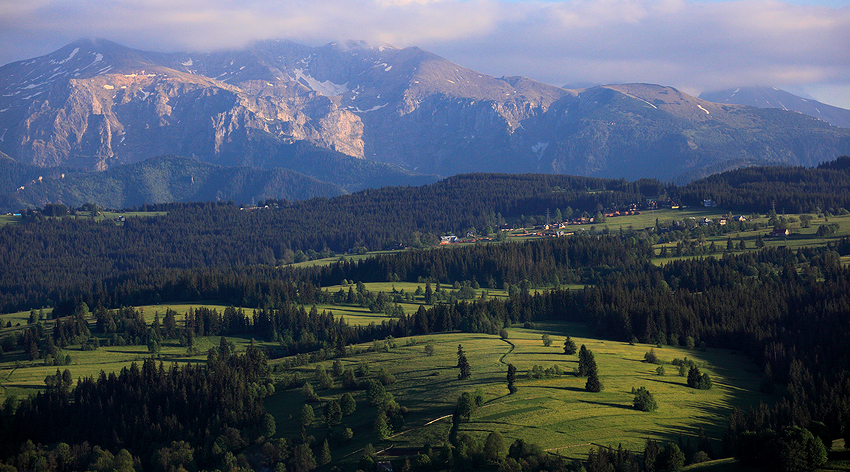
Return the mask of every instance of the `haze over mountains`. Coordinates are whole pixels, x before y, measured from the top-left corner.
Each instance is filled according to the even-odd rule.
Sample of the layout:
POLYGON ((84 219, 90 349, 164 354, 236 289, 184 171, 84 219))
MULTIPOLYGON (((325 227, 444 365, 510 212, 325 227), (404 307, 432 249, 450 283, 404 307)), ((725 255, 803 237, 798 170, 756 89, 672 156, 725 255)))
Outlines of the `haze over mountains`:
POLYGON ((414 47, 405 49, 354 42, 313 47, 282 41, 260 42, 241 50, 210 53, 161 53, 138 51, 104 40, 79 40, 49 55, 0 67, 0 150, 21 164, 102 171, 163 155, 182 156, 221 166, 291 169, 345 191, 380 185, 427 183, 441 176, 467 172, 545 172, 634 179, 645 177, 682 181, 741 166, 756 164, 813 165, 850 152, 850 131, 799 113, 706 101, 664 86, 644 84, 609 85, 571 91, 520 77, 497 78, 476 72, 414 47))

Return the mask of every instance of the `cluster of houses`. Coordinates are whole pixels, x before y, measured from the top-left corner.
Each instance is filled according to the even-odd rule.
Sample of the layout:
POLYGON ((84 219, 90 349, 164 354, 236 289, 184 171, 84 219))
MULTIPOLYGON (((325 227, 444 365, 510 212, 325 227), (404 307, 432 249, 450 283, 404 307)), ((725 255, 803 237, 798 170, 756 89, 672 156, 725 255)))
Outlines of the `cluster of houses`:
POLYGON ((485 237, 481 238, 476 237, 472 232, 467 232, 466 237, 464 238, 460 238, 454 235, 440 236, 440 244, 445 245, 459 243, 464 243, 484 241, 492 241, 492 238, 485 237))
POLYGON ((716 220, 711 219, 706 217, 701 218, 697 223, 701 226, 706 226, 714 224, 718 224, 722 226, 726 225, 729 221, 736 222, 743 222, 748 221, 746 217, 742 215, 738 215, 736 216, 723 216, 716 220))
POLYGON ((622 216, 639 215, 642 213, 636 209, 629 209, 631 210, 616 211, 609 213, 603 214, 607 218, 612 218, 622 216))

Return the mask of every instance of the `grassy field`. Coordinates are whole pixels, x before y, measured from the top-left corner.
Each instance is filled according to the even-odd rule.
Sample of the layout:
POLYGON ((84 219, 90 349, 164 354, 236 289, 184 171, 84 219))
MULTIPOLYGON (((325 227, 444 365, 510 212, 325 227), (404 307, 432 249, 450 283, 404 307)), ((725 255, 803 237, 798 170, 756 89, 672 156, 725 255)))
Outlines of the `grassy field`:
MULTIPOLYGON (((72 364, 64 366, 47 366, 42 359, 31 361, 24 352, 20 350, 4 353, 0 361, 0 403, 9 395, 24 396, 44 388, 44 378, 55 373, 57 368, 61 370, 69 369, 75 378, 99 375, 101 370, 108 372, 118 371, 134 362, 139 362, 150 356, 146 346, 105 346, 106 338, 101 338, 102 347, 93 351, 83 351, 80 346, 70 346, 61 350, 62 355, 71 355, 72 364)), ((187 348, 172 340, 164 342, 159 357, 166 363, 205 362, 208 349, 219 345, 220 337, 196 337, 197 355, 190 355, 187 348)), ((147 323, 153 323, 155 314, 159 313, 161 321, 167 309, 174 309, 178 314, 177 319, 180 324, 190 308, 198 308, 202 306, 218 310, 220 314, 227 306, 207 302, 191 304, 184 303, 152 305, 137 307, 144 310, 147 323)), ((13 336, 19 331, 27 328, 30 312, 26 311, 0 315, 0 337, 13 336)), ((44 309, 45 318, 42 322, 46 332, 52 330, 55 323, 50 317, 52 309, 44 309)), ((237 349, 243 350, 251 339, 242 337, 228 337, 236 345, 237 349)), ((93 318, 89 327, 93 329, 93 318)), ((257 342, 261 346, 265 343, 257 342)))
MULTIPOLYGON (((44 388, 44 380, 46 376, 54 374, 58 368, 61 372, 68 368, 74 379, 92 376, 97 377, 101 371, 108 372, 117 372, 135 362, 140 363, 151 356, 146 346, 105 346, 93 351, 82 351, 79 345, 62 349, 61 353, 72 357, 72 364, 65 366, 45 366, 42 360, 33 362, 26 360, 23 352, 5 354, 0 366, 0 402, 10 395, 24 397, 44 388), (22 367, 16 367, 19 362, 22 367)), ((219 345, 220 337, 195 337, 196 354, 190 354, 187 348, 172 340, 164 342, 158 358, 167 364, 175 363, 179 364, 205 362, 208 350, 219 345)), ((226 338, 234 344, 238 351, 244 351, 252 339, 235 336, 226 338)), ((262 347, 265 343, 255 342, 262 347)))
MULTIPOLYGON (((64 218, 90 218, 96 221, 101 221, 107 219, 115 221, 120 216, 127 218, 147 217, 164 215, 168 212, 116 212, 112 211, 96 212, 97 213, 79 211, 76 215, 69 215, 64 218)), ((7 224, 15 224, 21 222, 21 217, 9 214, 0 215, 0 226, 7 224)))
MULTIPOLYGON (((641 449, 647 437, 673 442, 681 435, 696 437, 700 426, 704 426, 718 452, 723 429, 734 405, 745 408, 767 398, 757 390, 760 380, 759 369, 740 353, 710 349, 705 352, 667 347, 655 351, 663 361, 687 357, 700 363, 702 371, 711 375, 715 387, 705 392, 687 388, 685 378, 677 375, 675 366, 666 365, 666 376, 658 376, 655 365, 642 362, 644 355, 652 346, 627 344, 590 338, 582 325, 560 324, 538 324, 535 329, 510 328, 508 341, 490 335, 458 333, 436 335, 397 340, 398 346, 386 352, 363 353, 342 359, 345 366, 355 368, 359 361, 368 361, 374 374, 381 366, 387 368, 398 380, 387 389, 401 405, 409 408, 405 431, 380 444, 370 427, 377 410, 367 404, 364 391, 353 392, 358 403, 357 413, 343 422, 355 432, 355 438, 341 453, 349 455, 370 442, 377 447, 418 448, 427 443, 437 446, 445 442, 451 421, 449 416, 460 393, 481 388, 487 403, 461 424, 461 431, 483 439, 490 431, 500 431, 510 443, 518 438, 538 443, 545 449, 569 458, 584 458, 592 443, 641 449), (577 345, 585 344, 594 354, 605 389, 599 393, 585 392, 585 380, 569 374, 541 380, 526 379, 525 374, 535 363, 548 368, 556 364, 569 373, 577 364, 577 356, 564 356, 562 348, 565 334, 570 334, 577 345), (652 392, 660 407, 656 412, 644 413, 634 409, 631 388, 642 386, 652 392), (462 381, 457 380, 456 355, 460 343, 472 367, 472 378, 462 381), (505 382, 507 363, 512 363, 518 368, 518 393, 509 396, 505 382), (428 342, 434 342, 435 354, 427 357, 423 347, 428 342), (551 347, 544 347, 540 337, 548 333, 553 341, 551 347)), ((297 420, 304 398, 300 390, 280 391, 267 400, 267 408, 277 418, 279 435, 297 434, 297 420)), ((344 392, 337 383, 334 389, 316 392, 324 399, 340 397, 344 392)), ((299 368, 299 377, 311 379, 315 364, 299 368)), ((311 431, 318 437, 324 427, 318 419, 311 431)), ((321 407, 316 403, 317 416, 321 416, 321 407)), ((329 371, 332 363, 324 362, 329 371)))
POLYGON ((20 222, 21 221, 21 217, 10 214, 3 214, 1 215, 0 216, 0 226, 8 224, 16 224, 20 222))
MULTIPOLYGON (((135 307, 142 310, 148 323, 154 321, 154 316, 158 313, 161 320, 169 308, 177 312, 177 320, 182 322, 184 317, 190 308, 196 309, 200 307, 206 307, 221 312, 228 306, 212 301, 206 301, 195 303, 165 303, 154 305, 146 305, 135 307)), ((11 313, 0 314, 0 337, 10 333, 7 324, 11 323, 11 327, 12 331, 19 329, 25 328, 29 319, 30 311, 23 311, 11 313)), ((53 308, 44 308, 43 311, 46 318, 43 322, 46 328, 51 329, 54 322, 50 317, 53 308)))
MULTIPOLYGON (((717 251, 713 257, 720 257, 726 249, 727 238, 731 238, 736 246, 732 253, 744 252, 737 248, 738 242, 744 239, 748 251, 755 251, 757 238, 760 234, 766 247, 787 247, 793 250, 803 247, 822 247, 829 243, 850 235, 850 215, 824 217, 823 215, 813 215, 809 228, 801 228, 800 214, 782 215, 797 220, 789 224, 790 235, 783 237, 766 237, 772 231, 772 227, 767 227, 756 230, 739 231, 707 237, 704 244, 709 245, 714 241, 717 251), (841 227, 836 233, 823 237, 816 235, 819 226, 836 223, 841 227)), ((562 231, 569 232, 584 231, 602 231, 606 229, 613 234, 618 234, 621 229, 625 232, 632 230, 639 231, 645 228, 654 228, 657 218, 660 225, 666 226, 675 221, 682 221, 692 218, 699 220, 704 217, 716 220, 726 213, 722 210, 714 208, 688 208, 679 210, 665 209, 644 212, 640 215, 633 215, 609 218, 605 223, 569 226, 562 231)), ((655 253, 659 255, 662 247, 667 247, 670 252, 676 248, 676 242, 654 244, 655 253)), ((767 226, 770 218, 760 215, 753 219, 746 215, 750 223, 758 223, 767 226)), ((531 239, 520 232, 513 232, 511 240, 521 241, 531 239)), ((653 260, 659 265, 677 258, 672 256, 653 260)), ((850 262, 846 257, 845 262, 850 262)))

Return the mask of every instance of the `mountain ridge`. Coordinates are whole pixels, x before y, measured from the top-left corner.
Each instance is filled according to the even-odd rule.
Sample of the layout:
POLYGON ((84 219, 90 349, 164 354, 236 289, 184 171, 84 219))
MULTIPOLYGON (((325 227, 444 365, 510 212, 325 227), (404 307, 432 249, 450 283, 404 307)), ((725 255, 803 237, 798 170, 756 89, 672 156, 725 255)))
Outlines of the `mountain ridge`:
POLYGON ((729 89, 713 92, 705 92, 700 94, 700 98, 713 102, 746 105, 761 108, 775 108, 802 113, 814 117, 838 127, 850 128, 850 110, 826 104, 813 99, 804 98, 774 87, 739 87, 734 89, 729 89))
POLYGON ((308 160, 334 152, 341 169, 327 168, 319 178, 349 189, 369 184, 369 177, 350 183, 343 169, 355 162, 375 161, 442 176, 470 172, 548 172, 619 178, 652 177, 676 181, 745 162, 785 165, 813 165, 850 152, 850 130, 832 127, 796 113, 708 102, 668 87, 650 84, 615 84, 570 91, 521 77, 494 77, 465 68, 424 50, 350 42, 311 47, 287 41, 263 41, 238 50, 203 53, 158 53, 133 50, 105 40, 81 40, 42 57, 0 67, 0 150, 19 161, 46 167, 60 165, 99 170, 167 154, 188 156, 219 165, 271 169, 290 165, 294 151, 302 171, 311 168, 308 160))
MULTIPOLYGON (((60 203, 78 207, 86 203, 93 203, 101 207, 119 209, 153 203, 232 200, 242 204, 270 198, 284 198, 290 200, 303 200, 318 196, 330 197, 349 193, 342 188, 288 169, 259 170, 246 167, 237 168, 220 166, 178 156, 159 156, 143 161, 115 167, 101 172, 83 172, 39 175, 11 192, 0 194, 0 209, 11 211, 34 206, 39 207, 49 203, 60 203)), ((0 163, 0 175, 11 173, 7 160, 0 163)), ((45 169, 32 168, 24 170, 28 175, 43 174, 45 169)))

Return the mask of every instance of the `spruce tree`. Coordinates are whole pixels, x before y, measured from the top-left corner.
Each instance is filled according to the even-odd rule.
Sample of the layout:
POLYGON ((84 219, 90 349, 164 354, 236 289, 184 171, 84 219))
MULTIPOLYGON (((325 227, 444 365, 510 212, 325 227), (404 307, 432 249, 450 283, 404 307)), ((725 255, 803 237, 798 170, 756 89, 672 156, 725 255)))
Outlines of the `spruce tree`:
POLYGON ((571 355, 575 354, 577 349, 576 348, 575 342, 571 340, 570 336, 567 336, 567 337, 564 343, 564 354, 567 355, 571 355))
POLYGON ((589 376, 593 373, 597 373, 597 367, 593 356, 592 351, 588 350, 585 345, 582 345, 579 351, 579 361, 578 374, 580 377, 584 377, 589 376))
POLYGON ((320 460, 320 465, 324 465, 330 463, 332 459, 329 444, 326 438, 322 446, 320 460))
POLYGON ((459 380, 464 380, 470 377, 471 373, 471 368, 469 363, 462 348, 462 345, 458 345, 458 362, 457 366, 460 370, 458 377, 459 380))
POLYGON ((587 391, 597 393, 603 390, 603 386, 597 375, 596 371, 594 371, 588 375, 588 379, 586 383, 585 387, 587 391))
POLYGON ((516 367, 512 364, 508 364, 507 381, 509 392, 511 394, 515 393, 518 389, 515 387, 516 373, 516 367))
POLYGON ((339 402, 335 400, 330 400, 325 406, 325 416, 326 422, 328 426, 333 426, 340 423, 342 418, 342 410, 339 402))

